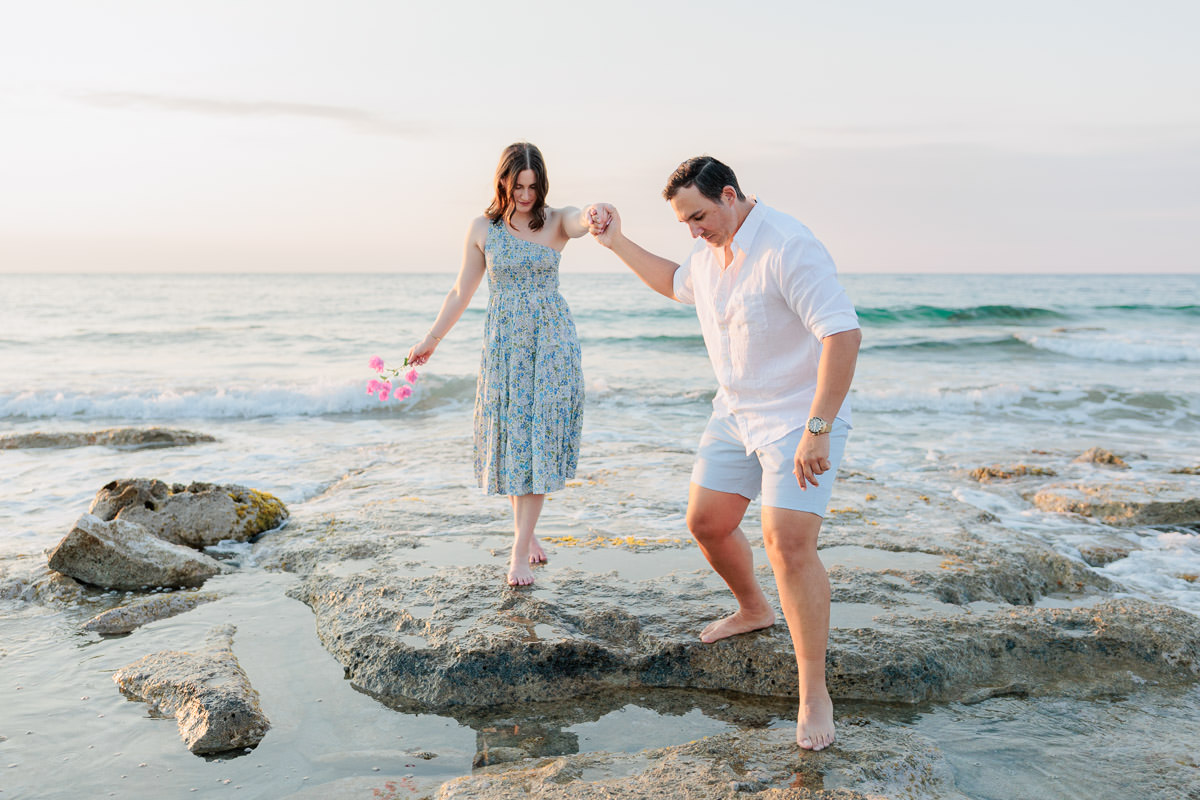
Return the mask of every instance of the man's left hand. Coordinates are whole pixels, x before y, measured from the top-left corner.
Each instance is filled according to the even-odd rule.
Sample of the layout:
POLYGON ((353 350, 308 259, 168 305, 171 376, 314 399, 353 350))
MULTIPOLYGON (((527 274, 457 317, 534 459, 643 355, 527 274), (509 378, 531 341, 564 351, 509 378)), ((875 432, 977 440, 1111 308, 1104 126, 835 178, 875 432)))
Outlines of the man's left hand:
POLYGON ((806 431, 803 436, 795 454, 795 467, 794 471, 801 489, 807 489, 808 484, 819 486, 817 476, 821 475, 831 468, 829 457, 830 449, 829 434, 815 435, 806 431))

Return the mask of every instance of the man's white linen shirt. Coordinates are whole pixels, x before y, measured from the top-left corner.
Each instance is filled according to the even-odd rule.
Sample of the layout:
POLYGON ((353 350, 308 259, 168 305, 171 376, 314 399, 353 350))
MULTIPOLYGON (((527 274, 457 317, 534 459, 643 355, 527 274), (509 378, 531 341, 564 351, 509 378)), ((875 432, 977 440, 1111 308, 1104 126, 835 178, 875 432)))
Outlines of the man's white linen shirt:
MULTIPOLYGON (((802 223, 757 201, 733 237, 731 265, 722 267, 723 253, 701 238, 675 274, 673 292, 678 301, 695 306, 719 388, 713 401, 715 417, 732 417, 749 454, 805 425, 816 390, 818 365, 824 336, 860 328, 855 309, 837 280, 835 266, 826 249, 802 223)), ((837 415, 848 425, 852 422, 848 396, 837 415)))

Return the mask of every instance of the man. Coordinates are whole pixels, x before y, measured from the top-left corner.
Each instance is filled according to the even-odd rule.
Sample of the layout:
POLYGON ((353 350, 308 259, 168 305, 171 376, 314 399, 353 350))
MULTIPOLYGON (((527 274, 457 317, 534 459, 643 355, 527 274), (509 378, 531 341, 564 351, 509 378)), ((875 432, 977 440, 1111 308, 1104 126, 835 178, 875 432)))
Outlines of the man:
POLYGON ((712 416, 702 436, 690 486, 687 523, 705 556, 737 598, 737 612, 709 624, 700 635, 705 643, 774 625, 775 614, 754 575, 751 548, 739 525, 750 502, 762 490, 762 533, 797 658, 800 696, 796 740, 803 749, 822 750, 834 741, 833 709, 824 678, 830 603, 829 580, 817 553, 817 538, 850 426, 847 398, 861 338, 856 312, 837 281, 834 265, 826 250, 800 222, 743 194, 731 168, 706 155, 685 161, 672 175, 663 194, 697 242, 682 265, 646 251, 623 234, 617 209, 604 203, 589 209, 592 234, 626 263, 647 285, 666 296, 696 307, 706 345, 719 385, 712 416))

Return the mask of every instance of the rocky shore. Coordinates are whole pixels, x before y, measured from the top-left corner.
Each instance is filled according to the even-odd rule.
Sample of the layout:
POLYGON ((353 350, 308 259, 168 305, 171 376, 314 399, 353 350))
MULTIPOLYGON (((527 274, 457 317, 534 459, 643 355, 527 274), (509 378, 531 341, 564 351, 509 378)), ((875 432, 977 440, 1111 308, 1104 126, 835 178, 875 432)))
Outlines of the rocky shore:
MULTIPOLYGON (((1194 483, 1176 473, 1125 481, 1112 479, 1125 461, 1095 449, 1081 456, 1043 454, 1042 463, 982 467, 965 480, 1004 481, 1034 508, 1076 519, 1082 536, 1098 543, 1090 556, 1062 552, 1003 527, 994 516, 960 502, 891 489, 865 474, 844 475, 823 533, 821 554, 830 572, 833 602, 827 677, 835 701, 874 704, 975 704, 997 697, 1098 699, 1118 697, 1145 686, 1188 687, 1200 679, 1200 617, 1166 605, 1131 598, 1091 566, 1127 556, 1138 547, 1127 539, 1101 558, 1097 551, 1123 527, 1142 525, 1194 526, 1200 523, 1194 483), (1044 500, 1071 491, 1095 500, 1093 505, 1064 505, 1044 500)), ((469 719, 474 708, 497 705, 538 706, 649 688, 723 690, 774 698, 794 696, 796 667, 784 626, 704 646, 695 632, 729 604, 728 593, 706 569, 679 569, 691 542, 637 539, 615 543, 621 566, 608 572, 562 566, 540 572, 534 590, 499 589, 496 565, 445 564, 423 557, 432 544, 403 537, 353 545, 363 526, 341 518, 345 538, 330 535, 328 521, 302 520, 260 546, 260 564, 297 571, 305 578, 291 593, 314 609, 318 636, 356 687, 399 709, 435 709, 469 719), (358 554, 362 569, 332 568, 312 552, 319 539, 330 552, 358 554), (652 578, 637 579, 635 565, 649 558, 661 565, 652 578)), ((475 762, 485 770, 442 786, 437 797, 728 797, 788 790, 798 797, 961 797, 933 745, 881 723, 840 719, 839 743, 831 755, 798 754, 784 731, 752 732, 635 755, 593 754, 552 758, 538 750, 546 732, 480 753, 475 762), (804 759, 821 759, 820 780, 805 778, 804 759), (744 766, 765 752, 764 766, 744 766)), ((613 547, 565 536, 551 554, 559 565, 566 547, 613 547)), ((775 601, 771 571, 763 563, 760 580, 775 601)), ((387 525, 404 531, 404 512, 396 512, 387 525)), ((1200 787, 1200 771, 1186 772, 1200 787)))
MULTIPOLYGON (((134 595, 80 624, 90 634, 117 635, 225 598, 217 592, 160 592, 160 587, 198 586, 213 576, 247 569, 203 551, 222 541, 248 541, 254 568, 297 575, 288 595, 311 608, 317 637, 355 688, 402 712, 443 715, 482 731, 512 730, 506 735, 480 733, 472 774, 435 785, 411 784, 409 795, 444 798, 593 797, 729 798, 746 796, 824 798, 966 798, 939 744, 892 719, 894 708, 963 708, 995 702, 1093 702, 1145 691, 1187 691, 1200 680, 1200 616, 1130 595, 1100 569, 1138 552, 1137 531, 1200 526, 1195 477, 1183 470, 1135 475, 1102 453, 1033 454, 1028 463, 985 465, 961 475, 964 488, 980 482, 1078 530, 1077 549, 1054 547, 1006 527, 996 516, 949 496, 932 497, 891 487, 867 473, 843 474, 822 535, 821 554, 830 574, 833 601, 827 678, 838 709, 839 743, 823 754, 800 753, 783 723, 795 692, 795 661, 784 625, 705 646, 695 632, 730 606, 728 591, 698 559, 689 536, 611 538, 544 534, 550 561, 530 589, 502 585, 503 536, 476 537, 469 547, 453 532, 415 536, 406 532, 428 528, 427 511, 418 502, 366 505, 330 516, 317 501, 291 515, 276 499, 245 487, 135 480, 110 483, 49 558, 50 569, 20 589, 16 576, 0 577, 0 595, 53 605, 107 586, 134 595), (630 753, 581 753, 567 728, 622 708, 631 693, 738 717, 739 730, 681 745, 630 753), (756 702, 771 704, 757 722, 727 708, 756 702)), ((114 674, 121 691, 177 718, 185 744, 196 754, 255 747, 270 728, 256 692, 232 651, 232 629, 217 629, 205 649, 159 651, 114 674)), ((1164 799, 1200 789, 1200 764, 1164 762, 1164 799)), ((349 478, 332 491, 352 492, 372 479, 366 474, 349 478)), ((359 796, 362 785, 320 792, 324 798, 359 796)), ((776 602, 770 567, 759 563, 760 582, 776 602)))

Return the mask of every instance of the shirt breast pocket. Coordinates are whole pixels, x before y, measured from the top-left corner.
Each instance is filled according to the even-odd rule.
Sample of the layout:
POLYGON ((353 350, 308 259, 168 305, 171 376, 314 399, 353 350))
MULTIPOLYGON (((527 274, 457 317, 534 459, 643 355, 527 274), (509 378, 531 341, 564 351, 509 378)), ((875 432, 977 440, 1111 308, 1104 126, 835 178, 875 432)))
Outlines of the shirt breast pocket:
POLYGON ((743 293, 731 299, 728 316, 730 347, 733 375, 744 380, 753 380, 756 373, 755 366, 762 359, 769 342, 769 330, 763 307, 763 301, 760 293, 743 293))

